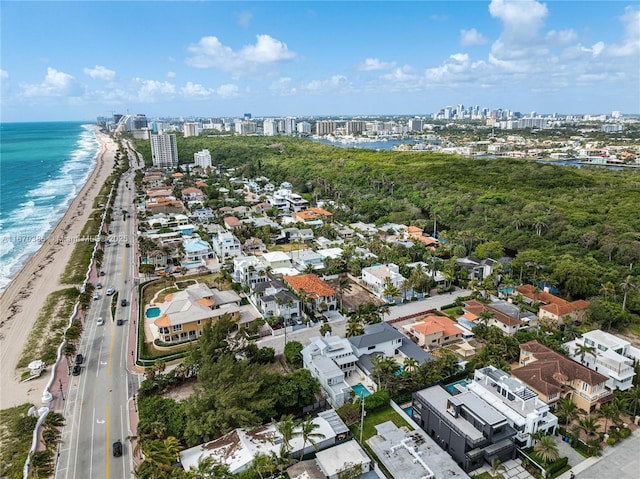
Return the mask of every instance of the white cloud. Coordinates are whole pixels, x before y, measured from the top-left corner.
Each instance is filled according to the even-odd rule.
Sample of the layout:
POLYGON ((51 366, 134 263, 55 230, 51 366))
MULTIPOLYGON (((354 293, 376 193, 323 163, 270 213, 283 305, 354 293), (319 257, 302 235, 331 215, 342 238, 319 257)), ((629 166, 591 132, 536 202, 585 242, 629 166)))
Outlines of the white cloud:
POLYGON ((367 58, 358 68, 359 70, 364 71, 387 70, 395 67, 396 62, 383 62, 376 58, 367 58))
POLYGON ((57 70, 53 68, 49 67, 47 73, 43 82, 39 84, 28 84, 24 83, 20 84, 23 96, 28 98, 37 97, 79 97, 83 95, 85 89, 83 85, 79 82, 71 75, 57 70))
POLYGON ((289 50, 286 44, 268 35, 257 35, 255 44, 247 45, 236 51, 229 47, 222 44, 218 38, 214 36, 204 37, 196 44, 189 45, 188 50, 194 55, 185 60, 188 65, 198 68, 216 68, 237 75, 254 71, 258 65, 268 65, 295 58, 297 54, 289 50))
POLYGON ((172 83, 153 80, 148 80, 140 78, 134 78, 135 101, 144 103, 145 102, 153 103, 159 101, 168 99, 172 97, 176 94, 176 87, 172 83))
POLYGON ((180 90, 184 98, 191 99, 205 99, 210 97, 214 91, 205 87, 202 85, 191 82, 187 82, 187 84, 180 90))
POLYGON ((428 81, 437 83, 444 82, 454 78, 459 75, 463 74, 470 67, 469 56, 470 55, 462 53, 456 53, 449 56, 449 58, 440 66, 427 69, 425 73, 428 81))
POLYGON ((516 1, 502 0, 492 0, 489 6, 489 11, 492 16, 501 20, 504 26, 503 35, 509 39, 514 40, 519 38, 521 41, 525 41, 535 35, 543 25, 543 20, 549 14, 546 5, 535 0, 520 0, 516 1))
POLYGON ((388 81, 401 83, 408 82, 414 82, 418 80, 418 76, 412 67, 406 65, 395 69, 391 72, 382 76, 383 79, 388 81))
POLYGON ((1 80, 5 80, 9 78, 9 75, 7 71, 3 69, 0 69, 0 78, 1 80))
POLYGON ((292 79, 289 77, 281 77, 271 83, 268 88, 272 91, 278 93, 282 95, 288 95, 295 94, 297 91, 296 87, 292 86, 292 79))
POLYGON ((242 11, 237 15, 238 19, 238 24, 243 27, 249 27, 253 18, 253 14, 249 11, 242 11))
POLYGON ((115 77, 116 72, 107 68, 103 66, 96 65, 94 68, 84 68, 84 73, 92 78, 97 79, 95 78, 110 81, 115 77))
POLYGON ((176 73, 173 71, 169 71, 166 73, 166 77, 169 78, 174 78, 176 77, 176 73))
POLYGON ((303 89, 309 91, 314 92, 337 91, 343 91, 350 87, 347 77, 343 75, 335 75, 330 78, 326 80, 314 80, 309 82, 303 86, 303 89))
POLYGON ((460 32, 460 44, 463 46, 473 46, 482 45, 488 43, 488 39, 474 28, 468 30, 462 29, 460 32))
POLYGON ((564 45, 572 42, 576 40, 577 36, 576 32, 570 28, 566 30, 558 31, 552 30, 547 33, 545 38, 549 44, 556 45, 564 45))
POLYGON ((637 56, 640 52, 640 10, 627 6, 624 15, 620 18, 624 29, 624 34, 621 45, 612 45, 608 48, 608 52, 611 56, 620 57, 637 56))
POLYGON ((239 89, 237 85, 231 84, 224 84, 217 88, 216 91, 217 95, 225 99, 239 97, 239 89))

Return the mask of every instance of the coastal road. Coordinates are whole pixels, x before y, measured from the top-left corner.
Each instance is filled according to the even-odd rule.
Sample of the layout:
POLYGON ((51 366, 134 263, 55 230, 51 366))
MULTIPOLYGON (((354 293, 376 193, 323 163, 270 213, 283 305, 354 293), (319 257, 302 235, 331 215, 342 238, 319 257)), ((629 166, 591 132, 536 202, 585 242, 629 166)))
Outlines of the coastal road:
POLYGON ((63 432, 55 478, 73 479, 78 478, 132 478, 132 451, 127 437, 131 435, 129 424, 128 402, 137 389, 138 377, 127 372, 127 362, 131 353, 128 348, 128 335, 130 311, 134 285, 135 261, 133 207, 133 189, 129 190, 126 183, 133 184, 133 174, 128 172, 123 175, 114 204, 114 211, 108 237, 110 245, 105 247, 102 269, 104 276, 99 276, 97 280, 103 284, 99 299, 94 301, 85 321, 85 329, 79 350, 85 358, 80 375, 71 377, 65 405, 66 425, 63 432), (123 443, 123 453, 121 457, 113 457, 112 444, 119 440, 123 443), (116 293, 110 296, 106 295, 108 288, 114 288, 116 293), (104 325, 98 325, 98 318, 103 318, 104 325), (127 211, 127 219, 123 221, 123 211, 127 211), (127 306, 121 306, 121 300, 126 300, 127 306), (124 320, 122 325, 116 324, 119 319, 124 320))

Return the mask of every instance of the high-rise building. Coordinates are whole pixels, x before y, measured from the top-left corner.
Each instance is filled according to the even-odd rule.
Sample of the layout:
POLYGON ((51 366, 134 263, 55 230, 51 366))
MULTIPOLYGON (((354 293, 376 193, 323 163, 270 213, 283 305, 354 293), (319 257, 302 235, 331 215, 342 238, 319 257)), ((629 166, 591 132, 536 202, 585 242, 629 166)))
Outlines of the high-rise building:
POLYGON ((410 119, 408 123, 408 127, 410 131, 414 131, 418 132, 423 130, 423 121, 420 119, 410 119))
POLYGON ((296 129, 298 133, 298 134, 305 135, 310 135, 311 133, 311 124, 305 121, 301 122, 300 122, 296 125, 296 129))
POLYGON ((252 134, 256 133, 256 123, 251 121, 243 120, 245 121, 237 122, 235 124, 235 132, 238 134, 244 135, 248 134, 252 134))
POLYGON ((130 130, 137 130, 145 128, 149 127, 148 126, 148 122, 145 114, 135 114, 137 115, 131 117, 131 121, 130 130))
POLYGON ((316 122, 316 135, 324 135, 333 134, 336 128, 336 122, 329 120, 322 120, 316 122))
POLYGON ((273 136, 278 135, 279 132, 278 127, 278 121, 273 119, 266 119, 263 123, 263 134, 266 136, 273 136))
POLYGON ((296 119, 293 117, 288 117, 284 119, 285 125, 285 126, 284 130, 285 134, 290 135, 296 132, 296 119))
POLYGON ((152 135, 151 138, 152 162, 154 166, 162 168, 174 168, 178 166, 178 154, 175 134, 161 134, 157 135, 152 135))
POLYGON ((353 120, 355 121, 347 121, 346 124, 346 130, 347 134, 351 134, 361 133, 366 130, 366 122, 364 121, 357 121, 353 120))
POLYGON ((204 149, 204 150, 194 153, 194 163, 204 169, 209 168, 212 166, 211 160, 211 155, 208 149, 204 149))
POLYGON ((198 136, 200 132, 200 126, 198 123, 194 122, 185 122, 183 125, 183 131, 184 137, 198 136))

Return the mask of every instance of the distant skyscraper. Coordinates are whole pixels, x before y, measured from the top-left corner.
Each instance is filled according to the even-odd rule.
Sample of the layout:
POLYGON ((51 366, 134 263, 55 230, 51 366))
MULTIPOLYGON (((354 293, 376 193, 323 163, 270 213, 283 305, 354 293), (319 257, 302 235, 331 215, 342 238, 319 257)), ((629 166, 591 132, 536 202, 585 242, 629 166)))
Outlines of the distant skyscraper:
POLYGON ((423 121, 420 119, 410 119, 408 123, 409 130, 412 131, 418 132, 423 130, 423 121))
POLYGON ((184 137, 198 136, 200 132, 199 124, 195 122, 185 122, 183 125, 183 131, 184 137))
POLYGON ((296 131, 296 119, 292 117, 288 117, 283 121, 285 121, 285 125, 284 132, 289 135, 295 133, 296 131))
POLYGON ((204 150, 194 153, 194 163, 204 169, 211 167, 211 157, 210 153, 208 149, 204 149, 204 150))
POLYGON ((346 130, 347 134, 351 134, 360 133, 366 130, 366 122, 364 121, 357 121, 353 120, 355 121, 350 121, 346 122, 346 130))
POLYGON ((161 134, 157 135, 152 135, 151 138, 152 162, 154 166, 162 168, 174 168, 178 166, 178 154, 175 134, 161 134))
POLYGON ((244 113, 244 117, 243 119, 247 121, 250 120, 251 120, 252 116, 251 113, 244 113))
POLYGON ((301 122, 299 122, 296 126, 296 127, 298 134, 305 135, 310 135, 311 133, 311 124, 305 121, 301 122))
POLYGON ((329 120, 320 120, 322 121, 317 121, 315 126, 317 135, 324 135, 333 134, 336 128, 336 122, 329 120))
POLYGON ((273 119, 266 119, 263 123, 263 134, 266 136, 274 136, 278 134, 279 133, 278 126, 278 121, 273 119))
POLYGON ((148 126, 148 122, 145 114, 136 114, 135 116, 131 117, 131 130, 137 130, 141 129, 149 127, 148 126))

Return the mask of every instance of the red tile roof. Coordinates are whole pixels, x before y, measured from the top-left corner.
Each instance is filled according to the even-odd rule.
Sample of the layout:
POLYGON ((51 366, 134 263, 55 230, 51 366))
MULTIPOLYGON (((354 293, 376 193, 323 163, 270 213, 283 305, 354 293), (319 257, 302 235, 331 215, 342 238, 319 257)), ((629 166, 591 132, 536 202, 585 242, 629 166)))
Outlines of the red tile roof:
POLYGON ((237 227, 241 226, 241 223, 238 218, 237 218, 233 216, 229 216, 224 218, 224 223, 229 227, 237 227))
POLYGON ((572 313, 576 311, 583 310, 589 307, 590 303, 586 301, 582 300, 578 300, 570 303, 556 304, 549 304, 541 306, 540 309, 548 312, 558 317, 561 317, 572 313))
POLYGON ((410 327, 424 335, 429 335, 438 332, 442 332, 444 337, 452 336, 464 332, 453 321, 448 318, 440 316, 430 315, 417 322, 410 325, 410 327))
POLYGON ((552 294, 542 290, 535 292, 536 288, 534 285, 527 284, 515 289, 519 292, 519 293, 531 300, 547 304, 562 304, 567 303, 567 301, 552 294))
POLYGON ((307 295, 312 296, 329 297, 335 295, 336 291, 329 285, 314 274, 304 274, 306 275, 286 276, 283 279, 296 291, 304 290, 307 295))
POLYGON ((569 382, 578 379, 592 386, 606 382, 609 378, 588 368, 577 362, 572 360, 534 340, 520 345, 520 350, 532 353, 534 360, 523 366, 512 370, 511 374, 547 396, 551 394, 564 392, 570 389, 569 382))
POLYGON ((464 301, 465 307, 462 309, 466 312, 470 313, 479 317, 481 312, 485 311, 489 311, 493 313, 495 319, 500 322, 509 326, 516 326, 522 323, 521 321, 508 315, 477 300, 470 300, 465 302, 464 301))

